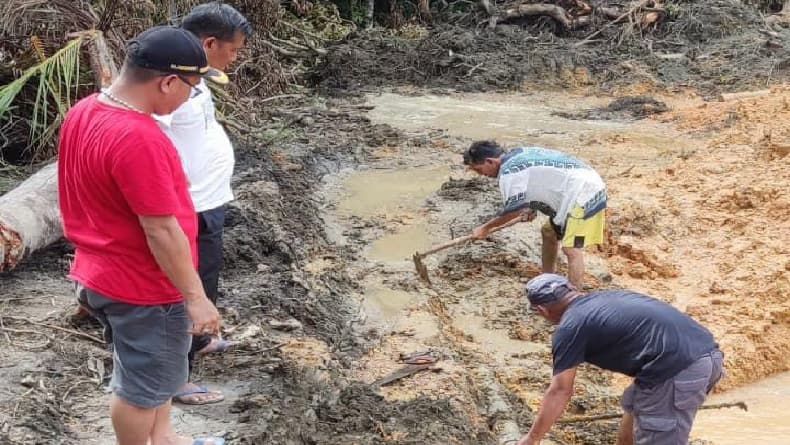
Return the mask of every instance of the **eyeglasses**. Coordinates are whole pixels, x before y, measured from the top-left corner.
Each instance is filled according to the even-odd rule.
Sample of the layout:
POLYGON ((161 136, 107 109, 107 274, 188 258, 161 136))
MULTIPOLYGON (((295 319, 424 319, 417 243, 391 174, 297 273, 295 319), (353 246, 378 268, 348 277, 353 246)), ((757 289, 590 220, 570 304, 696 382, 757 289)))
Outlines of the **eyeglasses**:
POLYGON ((187 79, 180 75, 176 75, 179 79, 191 87, 191 92, 189 98, 191 99, 196 97, 202 94, 202 90, 200 90, 197 86, 190 83, 187 79))

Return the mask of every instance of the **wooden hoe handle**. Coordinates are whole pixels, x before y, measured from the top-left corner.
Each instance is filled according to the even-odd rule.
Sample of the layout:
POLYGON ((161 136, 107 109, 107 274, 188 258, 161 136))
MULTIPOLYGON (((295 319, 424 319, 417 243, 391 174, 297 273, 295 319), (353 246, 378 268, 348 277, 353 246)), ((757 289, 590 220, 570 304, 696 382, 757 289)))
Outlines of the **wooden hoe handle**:
MULTIPOLYGON (((475 239, 473 235, 467 235, 449 241, 429 249, 424 252, 418 252, 419 257, 423 257, 432 254, 450 247, 465 243, 475 239)), ((489 233, 493 233, 501 230, 521 222, 521 217, 512 220, 506 223, 496 227, 490 230, 489 233)))

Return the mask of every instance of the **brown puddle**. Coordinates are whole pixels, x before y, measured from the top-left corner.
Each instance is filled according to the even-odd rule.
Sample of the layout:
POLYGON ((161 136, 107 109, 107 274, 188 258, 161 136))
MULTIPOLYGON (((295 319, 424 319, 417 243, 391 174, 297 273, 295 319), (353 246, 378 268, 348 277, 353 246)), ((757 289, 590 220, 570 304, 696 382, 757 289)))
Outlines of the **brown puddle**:
MULTIPOLYGON (((402 128, 411 128, 415 126, 446 129, 451 135, 483 139, 495 137, 504 142, 523 142, 533 138, 542 137, 548 140, 560 140, 568 133, 576 133, 587 130, 597 130, 609 128, 626 128, 628 124, 620 124, 609 121, 583 121, 563 119, 551 114, 559 108, 556 102, 547 103, 538 96, 475 94, 467 94, 460 96, 442 96, 428 95, 412 97, 406 97, 396 94, 384 93, 379 95, 368 96, 368 101, 376 107, 371 112, 372 118, 402 128)), ((577 97, 569 100, 567 105, 575 109, 605 105, 606 100, 598 100, 587 97, 577 97)))
POLYGON ((363 304, 368 314, 382 319, 390 323, 394 323, 398 317, 403 316, 402 310, 414 301, 414 296, 408 292, 395 290, 382 286, 371 286, 365 289, 364 295, 365 299, 363 304))
POLYGON ((417 223, 405 227, 393 234, 383 236, 372 244, 368 252, 368 257, 374 260, 393 262, 406 260, 411 261, 411 257, 415 252, 424 250, 431 246, 432 242, 428 226, 423 223, 417 223))
POLYGON ((393 215, 399 212, 412 211, 420 207, 427 196, 436 190, 447 180, 449 173, 449 168, 444 166, 432 166, 398 170, 370 170, 356 172, 345 181, 344 186, 347 196, 340 203, 338 209, 341 213, 362 217, 367 217, 379 215, 393 215))
MULTIPOLYGON (((387 234, 372 243, 365 256, 370 259, 383 262, 391 267, 411 267, 411 255, 432 245, 428 226, 417 213, 426 198, 443 184, 449 175, 449 166, 432 166, 406 169, 384 170, 369 170, 357 172, 348 177, 344 183, 345 196, 338 208, 339 212, 365 218, 377 216, 393 217, 410 222, 398 227, 395 233, 387 234)), ((363 295, 363 306, 368 316, 389 326, 411 330, 421 337, 429 337, 435 334, 437 328, 430 322, 420 323, 416 318, 405 324, 406 314, 404 310, 421 301, 419 295, 400 290, 392 289, 380 283, 367 285, 363 295)))

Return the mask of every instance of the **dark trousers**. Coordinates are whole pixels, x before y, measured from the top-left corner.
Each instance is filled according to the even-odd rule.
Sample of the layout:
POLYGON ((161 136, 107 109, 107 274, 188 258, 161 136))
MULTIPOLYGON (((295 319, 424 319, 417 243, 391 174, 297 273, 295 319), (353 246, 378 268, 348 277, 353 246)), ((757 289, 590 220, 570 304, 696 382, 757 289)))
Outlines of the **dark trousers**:
MULTIPOLYGON (((225 205, 216 208, 198 213, 198 271, 207 297, 216 305, 218 294, 219 275, 223 265, 223 230, 225 215, 225 205)), ((194 335, 192 341, 192 345, 188 356, 189 368, 191 372, 196 352, 208 345, 212 338, 208 335, 194 335)))

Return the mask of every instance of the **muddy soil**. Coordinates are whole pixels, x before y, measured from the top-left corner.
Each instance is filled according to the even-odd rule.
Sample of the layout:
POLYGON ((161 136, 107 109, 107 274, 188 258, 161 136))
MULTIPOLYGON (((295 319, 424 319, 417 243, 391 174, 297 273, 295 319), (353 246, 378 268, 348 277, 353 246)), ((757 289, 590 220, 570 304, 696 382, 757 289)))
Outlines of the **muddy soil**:
MULTIPOLYGON (((550 377, 550 326, 519 309, 521 285, 538 272, 540 221, 521 225, 482 241, 424 259, 434 285, 416 280, 410 253, 467 233, 497 209, 498 195, 494 182, 472 176, 460 164, 459 151, 473 138, 496 136, 506 144, 533 143, 563 148, 590 161, 606 179, 612 194, 609 241, 604 248, 588 252, 589 287, 627 286, 673 302, 711 327, 727 354, 728 377, 720 387, 725 390, 789 368, 788 277, 790 257, 781 242, 790 232, 787 222, 774 216, 788 212, 788 127, 790 90, 777 88, 770 96, 737 102, 708 103, 670 96, 657 98, 673 110, 635 121, 633 113, 620 120, 581 119, 578 113, 611 109, 611 99, 554 94, 512 95, 401 96, 390 93, 367 97, 368 102, 315 100, 292 104, 286 118, 300 125, 271 145, 239 144, 236 195, 226 226, 227 271, 221 285, 226 337, 243 341, 237 351, 199 361, 195 379, 225 391, 229 399, 215 406, 175 408, 174 423, 183 432, 221 434, 232 443, 508 443, 528 429, 550 377), (400 354, 429 350, 439 359, 434 368, 381 387, 371 384, 401 367, 400 354)), ((61 243, 38 254, 1 280, 0 323, 7 358, 0 367, 0 434, 3 443, 112 444, 112 431, 106 415, 106 384, 112 361, 95 324, 70 322, 73 299, 66 278, 70 247, 61 243)), ((566 415, 593 415, 618 411, 618 396, 627 381, 585 365, 566 415)), ((616 421, 558 425, 545 443, 566 444, 612 443, 616 421)), ((747 429, 739 427, 721 438, 721 418, 706 413, 695 436, 724 444, 747 429)), ((758 398, 752 424, 771 431, 775 407, 758 398)))
POLYGON ((314 75, 314 82, 328 91, 350 92, 386 86, 414 86, 474 92, 497 90, 530 91, 549 88, 584 90, 590 92, 613 91, 621 94, 655 89, 680 91, 691 89, 708 96, 721 91, 755 88, 787 79, 790 66, 790 31, 781 26, 769 26, 758 6, 735 0, 718 0, 710 2, 694 2, 672 0, 664 3, 668 12, 667 17, 656 27, 640 31, 628 25, 591 28, 560 32, 546 25, 546 19, 529 19, 497 25, 493 30, 485 27, 486 18, 473 12, 447 20, 451 25, 438 25, 424 32, 386 32, 378 30, 354 32, 336 46, 314 75), (592 33, 595 28, 604 30, 590 42, 576 46, 592 33))

